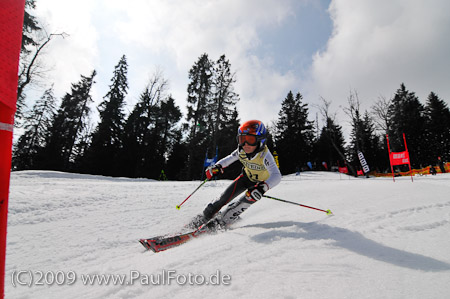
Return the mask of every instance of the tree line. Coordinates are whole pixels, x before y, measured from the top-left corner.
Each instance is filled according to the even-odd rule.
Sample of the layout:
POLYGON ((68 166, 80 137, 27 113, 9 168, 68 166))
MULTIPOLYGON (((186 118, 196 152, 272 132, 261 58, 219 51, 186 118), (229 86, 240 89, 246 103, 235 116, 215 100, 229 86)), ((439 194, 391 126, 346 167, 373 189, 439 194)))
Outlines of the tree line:
MULTIPOLYGON (((233 90, 236 77, 225 54, 213 62, 206 53, 199 57, 189 71, 187 114, 183 120, 181 111, 168 91, 168 82, 160 72, 155 72, 141 93, 137 103, 127 116, 124 111, 125 99, 128 91, 127 64, 126 55, 122 56, 114 69, 109 90, 97 108, 100 119, 94 129, 90 121, 92 98, 90 93, 96 74, 95 70, 88 76, 82 76, 63 97, 58 107, 52 86, 44 92, 24 118, 24 133, 15 144, 13 155, 13 170, 43 169, 113 176, 140 177, 159 179, 162 169, 169 179, 189 180, 202 178, 205 158, 211 158, 217 153, 219 160, 236 148, 236 135, 240 120, 236 106, 240 96, 233 90)), ((283 175, 309 169, 329 170, 337 166, 348 166, 353 174, 360 168, 358 152, 362 152, 372 170, 384 171, 389 170, 389 164, 386 141, 386 133, 390 138, 392 151, 403 151, 403 132, 406 136, 413 167, 420 167, 436 163, 438 156, 447 159, 450 153, 450 111, 446 103, 431 91, 425 106, 413 92, 408 90, 402 83, 392 99, 379 99, 370 111, 361 111, 357 91, 350 92, 346 112, 352 127, 350 142, 346 145, 342 130, 334 114, 330 112, 330 102, 324 99, 319 107, 324 124, 320 129, 318 122, 309 120, 309 108, 300 92, 289 91, 282 102, 277 121, 267 124, 269 131, 268 146, 279 155, 280 168, 283 175)), ((228 172, 230 179, 240 171, 238 167, 228 172)))
MULTIPOLYGON (((36 33, 42 29, 37 21, 29 12, 35 5, 35 0, 26 0, 26 4, 18 92, 18 107, 15 124, 23 127, 24 132, 14 145, 13 170, 44 169, 114 176, 141 177, 158 179, 162 173, 169 179, 189 180, 202 178, 205 158, 223 157, 236 148, 236 135, 240 120, 236 105, 240 99, 234 88, 237 79, 225 54, 214 61, 204 52, 189 70, 189 83, 187 87, 187 112, 184 118, 169 90, 167 81, 161 72, 155 72, 143 89, 136 104, 128 115, 124 111, 125 101, 128 91, 128 64, 125 54, 121 57, 114 69, 108 91, 97 108, 100 118, 98 124, 92 124, 92 103, 91 89, 95 81, 96 71, 83 75, 60 100, 55 98, 52 85, 34 103, 33 107, 26 112, 26 87, 36 81, 45 81, 45 77, 41 77, 43 66, 39 62, 41 51, 56 35, 65 38, 66 34, 50 34, 36 41, 36 33)), ((318 115, 314 121, 309 120, 309 106, 304 103, 302 93, 289 91, 282 102, 277 120, 267 125, 269 131, 268 146, 278 154, 281 172, 287 174, 307 169, 324 170, 346 165, 353 174, 360 168, 358 152, 363 153, 371 170, 385 171, 390 170, 386 139, 388 133, 392 151, 404 151, 403 134, 405 132, 413 168, 436 164, 437 156, 448 161, 450 154, 450 112, 447 104, 434 92, 430 92, 424 106, 414 93, 402 83, 392 99, 379 98, 369 111, 360 111, 360 101, 357 91, 350 91, 348 98, 348 106, 344 109, 352 128, 349 145, 345 141, 342 129, 334 113, 330 110, 331 102, 324 99, 318 107, 323 125, 319 126, 318 115)), ((225 177, 232 178, 240 172, 239 165, 233 165, 226 173, 225 177)))
MULTIPOLYGON (((352 175, 362 168, 357 152, 362 152, 371 171, 384 172, 390 171, 389 159, 386 136, 388 135, 392 152, 398 152, 405 151, 403 136, 405 134, 412 168, 421 168, 431 165, 437 165, 439 157, 446 162, 450 156, 450 111, 448 105, 434 91, 430 93, 424 106, 417 96, 402 83, 392 99, 380 98, 376 101, 369 111, 362 111, 360 107, 360 100, 356 91, 351 91, 347 99, 349 104, 344 110, 349 119, 352 128, 348 145, 345 144, 342 128, 338 123, 334 114, 330 112, 330 101, 323 99, 319 109, 324 122, 323 127, 319 129, 316 122, 308 121, 308 106, 304 104, 302 95, 298 92, 295 96, 290 91, 282 103, 282 107, 279 113, 279 118, 274 127, 274 147, 279 155, 280 167, 283 174, 293 173, 301 169, 311 169, 311 164, 314 169, 329 169, 347 166, 352 175)), ((405 171, 407 166, 396 166, 405 171)))
POLYGON ((168 91, 168 83, 161 72, 155 72, 141 93, 137 103, 127 116, 124 111, 125 101, 128 90, 128 63, 124 54, 114 69, 109 90, 97 108, 100 120, 94 129, 90 120, 92 99, 91 92, 96 74, 95 70, 88 76, 82 76, 79 82, 72 84, 71 90, 64 95, 58 107, 53 91, 53 86, 46 90, 23 119, 25 133, 15 143, 13 155, 13 169, 45 169, 117 176, 158 178, 163 169, 169 179, 187 179, 198 178, 201 173, 204 158, 215 154, 217 149, 219 155, 232 150, 239 121, 236 106, 239 97, 234 91, 235 75, 227 58, 223 55, 216 61, 211 60, 207 54, 203 54, 190 70, 189 75, 187 114, 183 123, 181 111, 168 91))

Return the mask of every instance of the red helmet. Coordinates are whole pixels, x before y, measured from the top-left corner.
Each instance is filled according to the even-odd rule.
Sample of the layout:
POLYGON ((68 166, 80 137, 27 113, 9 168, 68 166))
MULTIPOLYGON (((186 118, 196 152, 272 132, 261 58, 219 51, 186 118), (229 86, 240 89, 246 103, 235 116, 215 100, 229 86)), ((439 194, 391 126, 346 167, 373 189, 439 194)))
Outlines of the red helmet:
POLYGON ((266 144, 267 136, 267 131, 264 125, 261 121, 257 120, 251 120, 244 123, 240 126, 238 130, 237 141, 240 147, 246 143, 253 146, 258 144, 260 149, 266 144))

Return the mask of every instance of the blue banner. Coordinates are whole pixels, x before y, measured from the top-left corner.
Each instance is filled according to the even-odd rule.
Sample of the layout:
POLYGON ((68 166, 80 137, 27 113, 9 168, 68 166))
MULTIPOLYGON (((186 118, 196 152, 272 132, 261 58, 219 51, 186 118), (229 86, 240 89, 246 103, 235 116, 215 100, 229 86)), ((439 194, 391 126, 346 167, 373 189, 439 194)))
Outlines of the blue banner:
POLYGON ((218 147, 216 147, 216 154, 214 158, 208 159, 207 152, 206 153, 204 164, 204 167, 208 167, 215 164, 217 162, 218 158, 218 147))

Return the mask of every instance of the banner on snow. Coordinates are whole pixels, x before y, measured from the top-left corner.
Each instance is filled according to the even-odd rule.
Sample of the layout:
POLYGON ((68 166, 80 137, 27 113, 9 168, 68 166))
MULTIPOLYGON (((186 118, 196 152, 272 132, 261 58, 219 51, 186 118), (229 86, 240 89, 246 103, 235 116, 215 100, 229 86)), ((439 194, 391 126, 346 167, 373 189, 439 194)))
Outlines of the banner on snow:
POLYGON ((363 172, 366 174, 370 171, 370 169, 362 152, 360 151, 358 151, 358 156, 360 163, 362 167, 363 172))

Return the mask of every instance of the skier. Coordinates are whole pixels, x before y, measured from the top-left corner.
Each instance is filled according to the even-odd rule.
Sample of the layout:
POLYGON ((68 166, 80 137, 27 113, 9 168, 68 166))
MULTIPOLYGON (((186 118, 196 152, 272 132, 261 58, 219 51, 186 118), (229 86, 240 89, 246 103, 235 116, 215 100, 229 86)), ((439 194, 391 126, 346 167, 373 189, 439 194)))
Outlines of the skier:
POLYGON ((273 156, 266 145, 267 137, 267 132, 263 122, 256 120, 251 120, 244 123, 239 127, 237 136, 238 148, 229 155, 220 160, 214 165, 207 168, 206 175, 209 180, 222 173, 226 167, 239 160, 243 165, 243 171, 221 195, 220 197, 214 200, 207 205, 202 214, 196 216, 188 226, 196 229, 217 215, 215 219, 207 224, 208 230, 214 230, 218 228, 225 228, 237 220, 240 214, 245 211, 248 207, 262 198, 263 194, 277 185, 281 179, 281 174, 277 166, 273 156), (230 204, 223 212, 219 213, 220 209, 244 192, 247 191, 238 200, 230 204))

